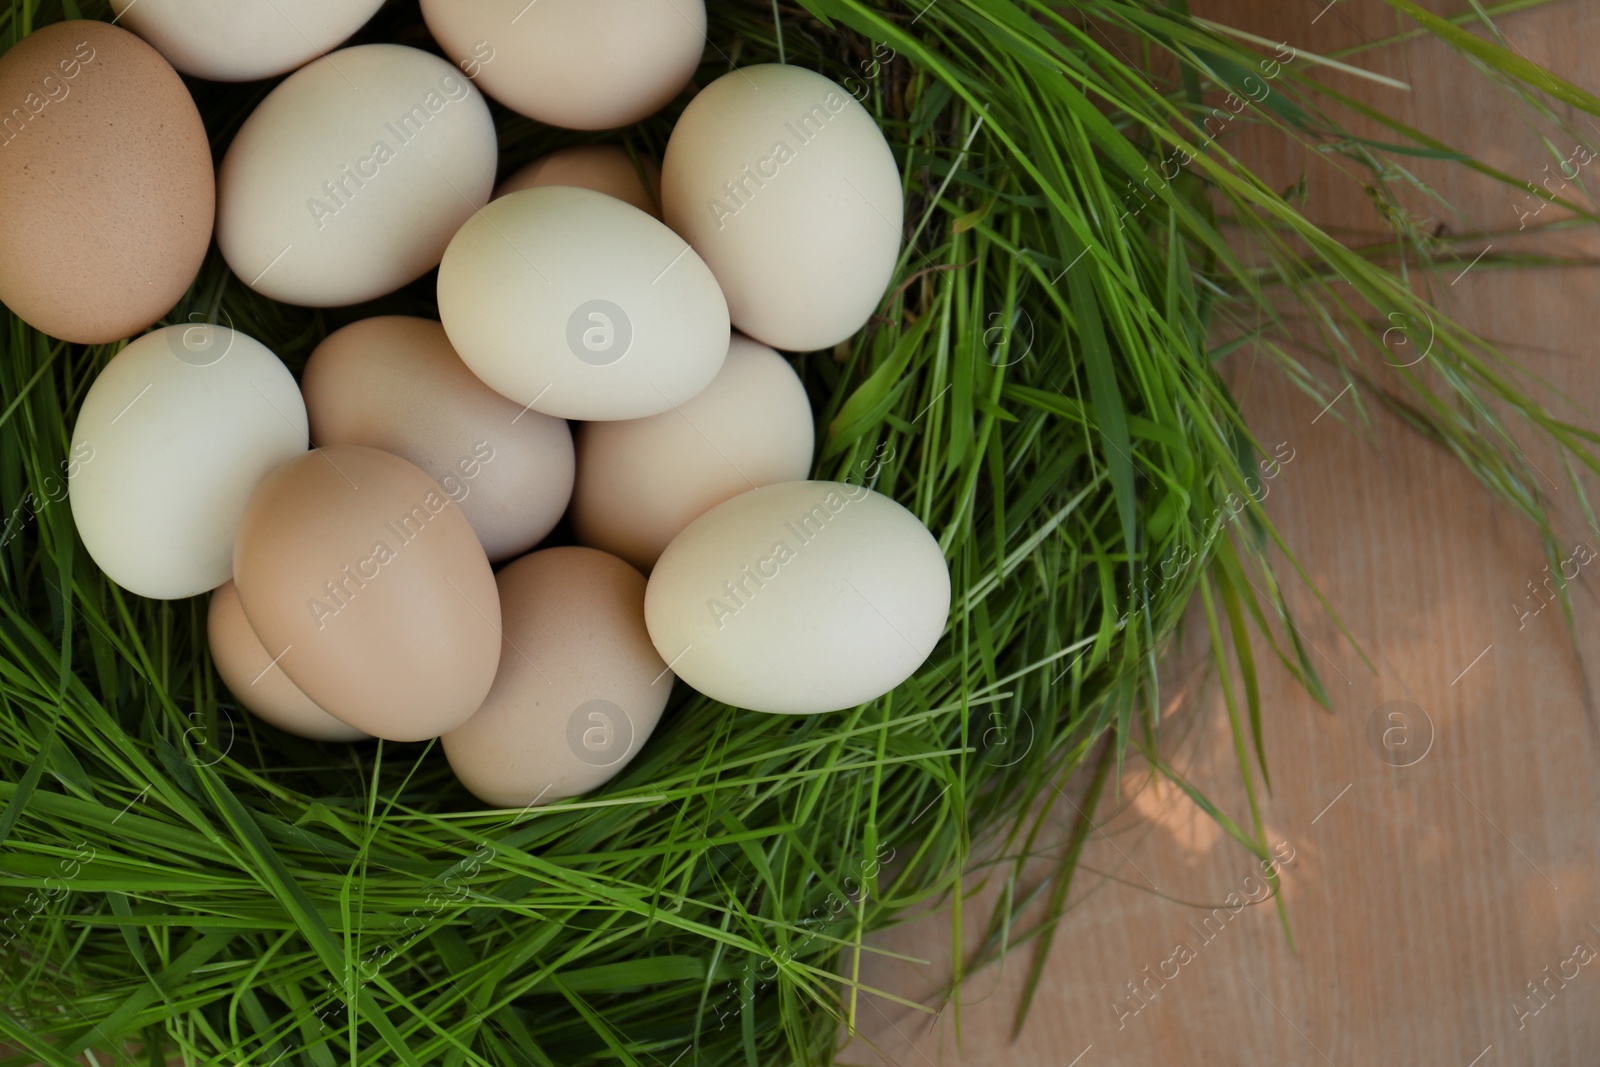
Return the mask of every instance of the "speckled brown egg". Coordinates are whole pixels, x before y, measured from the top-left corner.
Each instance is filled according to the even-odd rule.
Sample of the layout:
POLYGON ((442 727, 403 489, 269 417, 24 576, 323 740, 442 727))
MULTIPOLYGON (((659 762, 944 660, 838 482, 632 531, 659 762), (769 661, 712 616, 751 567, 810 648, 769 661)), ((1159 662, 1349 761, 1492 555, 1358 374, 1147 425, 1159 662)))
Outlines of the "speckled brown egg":
POLYGON ((211 237, 216 202, 212 160, 204 126, 184 83, 159 53, 130 32, 97 21, 69 21, 42 27, 0 57, 0 204, 5 204, 6 224, 0 228, 0 301, 35 328, 70 342, 101 343, 123 339, 153 324, 170 310, 195 279, 211 237))

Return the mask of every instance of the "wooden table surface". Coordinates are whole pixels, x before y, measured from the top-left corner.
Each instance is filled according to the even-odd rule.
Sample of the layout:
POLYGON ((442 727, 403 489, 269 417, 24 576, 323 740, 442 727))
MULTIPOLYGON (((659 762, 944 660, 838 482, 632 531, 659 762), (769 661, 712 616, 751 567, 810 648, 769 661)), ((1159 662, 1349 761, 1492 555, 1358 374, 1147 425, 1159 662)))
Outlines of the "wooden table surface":
MULTIPOLYGON (((1295 450, 1265 507, 1372 662, 1370 670, 1301 587, 1290 598, 1337 710, 1323 711, 1274 663, 1263 666, 1264 721, 1274 791, 1263 807, 1269 840, 1286 856, 1283 889, 1296 946, 1291 950, 1271 903, 1212 912, 1233 893, 1255 897, 1254 860, 1181 794, 1134 767, 1108 790, 1027 1025, 1013 1042, 1010 1028, 1031 952, 1024 949, 965 983, 958 1035, 953 1007, 936 1016, 873 997, 859 1007, 862 1036, 842 1056, 850 1064, 1093 1067, 1163 1064, 1279 1067, 1372 1064, 1490 1067, 1600 1064, 1600 723, 1580 665, 1600 651, 1600 566, 1583 567, 1571 584, 1579 637, 1576 651, 1557 609, 1531 614, 1547 560, 1533 528, 1491 497, 1453 458, 1378 412, 1369 430, 1338 421, 1356 414, 1348 394, 1325 413, 1265 362, 1244 354, 1228 368, 1259 440, 1295 450)), ((1444 307, 1588 412, 1600 412, 1600 367, 1594 348, 1600 281, 1595 269, 1460 272, 1484 245, 1600 255, 1593 233, 1485 238, 1435 285, 1444 307)), ((1533 124, 1458 56, 1429 39, 1361 54, 1350 61, 1411 84, 1410 93, 1338 78, 1337 84, 1510 173, 1537 182, 1552 159, 1533 124)), ((1165 744, 1172 760, 1243 825, 1248 816, 1217 685, 1193 671, 1203 631, 1189 627, 1190 649, 1170 664, 1165 744)), ((1194 5, 1197 12, 1318 54, 1392 34, 1401 27, 1381 0, 1237 0, 1194 5)), ((1590 0, 1569 0, 1498 20, 1512 47, 1592 92, 1600 91, 1600 9, 1590 0)), ((1355 227, 1379 240, 1382 225, 1362 189, 1267 134, 1245 133, 1235 150, 1284 189, 1307 167, 1309 214, 1323 224, 1355 227)), ((1407 164, 1459 210, 1453 217, 1431 208, 1455 234, 1516 229, 1518 199, 1503 187, 1434 160, 1407 164)), ((881 943, 929 964, 869 964, 862 980, 904 998, 923 999, 948 971, 948 917, 942 913, 891 932, 881 943)), ((1565 493, 1558 527, 1566 545, 1600 549, 1565 493)), ((1549 452, 1522 435, 1530 459, 1558 483, 1565 479, 1549 452)), ((1059 857, 1074 812, 1065 808, 1045 855, 1059 857)), ((1556 115, 1585 129, 1583 117, 1557 106, 1556 115)), ((1429 5, 1454 14, 1466 0, 1429 5)), ((1568 410, 1591 429, 1600 418, 1568 410)))

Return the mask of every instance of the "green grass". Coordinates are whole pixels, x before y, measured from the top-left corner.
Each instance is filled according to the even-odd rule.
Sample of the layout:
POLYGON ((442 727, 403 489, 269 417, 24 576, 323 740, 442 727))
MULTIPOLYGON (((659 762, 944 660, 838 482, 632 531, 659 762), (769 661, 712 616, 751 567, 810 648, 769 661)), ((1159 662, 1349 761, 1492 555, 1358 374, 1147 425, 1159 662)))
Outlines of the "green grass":
MULTIPOLYGON (((954 937, 979 928, 977 960, 1026 951, 1038 977, 1099 792, 1050 882, 1021 878, 1041 827, 1038 807, 1077 770, 1099 784, 1132 747, 1156 755, 1157 663, 1197 595, 1220 669, 1248 810, 1225 813, 1194 794, 1243 847, 1265 856, 1256 796, 1268 781, 1255 670, 1276 659, 1327 704, 1315 667, 1291 627, 1269 553, 1297 568, 1256 501, 1276 448, 1254 442, 1216 363, 1250 345, 1322 403, 1350 383, 1352 411, 1388 406, 1551 536, 1547 492, 1505 433, 1534 431, 1555 443, 1569 471, 1596 468, 1594 434, 1548 412, 1517 368, 1422 297, 1442 250, 1404 210, 1408 158, 1447 158, 1520 190, 1520 183, 1394 122, 1388 147, 1348 135, 1335 118, 1349 103, 1319 80, 1339 58, 1300 55, 1271 69, 1272 45, 1189 18, 1182 1, 1084 0, 1057 8, 1030 0, 938 0, 927 8, 837 0, 715 0, 701 85, 735 65, 785 58, 847 82, 882 123, 905 174, 909 243, 882 312, 854 342, 797 360, 819 413, 818 475, 866 481, 918 513, 946 550, 956 596, 949 631, 922 671, 890 695, 852 711, 804 719, 739 712, 682 690, 641 756, 604 791, 525 814, 478 811, 432 745, 319 746, 271 730, 235 707, 206 661, 203 600, 154 604, 116 590, 80 549, 57 481, 78 402, 116 346, 63 346, 9 319, 0 369, 0 505, 39 501, 0 548, 0 896, 17 938, 0 952, 0 1037, 29 1051, 7 1062, 66 1064, 91 1047, 106 1064, 129 1042, 209 1064, 661 1065, 823 1063, 858 1010, 867 935, 915 908, 947 899, 954 937), (1203 125, 1215 104, 1250 75, 1270 89, 1227 124, 1270 123, 1380 191, 1395 232, 1389 243, 1352 249, 1239 164, 1203 125), (1424 364, 1392 370, 1385 329, 1432 321, 1436 343, 1424 364), (984 869, 1006 903, 975 915, 958 889, 963 872, 998 854, 984 869), (1317 344, 1290 341, 1288 308, 1316 324, 1317 344), (1023 927, 1013 918, 1037 902, 1045 920, 1023 927)), ((434 313, 426 282, 366 307, 319 313, 274 305, 244 290, 214 254, 171 321, 222 314, 298 368, 330 328, 378 312, 434 313)), ((1388 0, 1406 33, 1441 35, 1543 118, 1554 101, 1600 115, 1600 100, 1536 71, 1468 17, 1425 21, 1408 0, 1388 0)), ((265 87, 194 84, 218 154, 265 87)), ((497 111, 506 168, 579 139, 497 111)), ((0 14, 0 43, 65 14, 105 17, 104 4, 12 0, 0 14)), ((390 4, 361 38, 424 44, 414 4, 390 4)), ((620 140, 659 155, 681 101, 620 140)))

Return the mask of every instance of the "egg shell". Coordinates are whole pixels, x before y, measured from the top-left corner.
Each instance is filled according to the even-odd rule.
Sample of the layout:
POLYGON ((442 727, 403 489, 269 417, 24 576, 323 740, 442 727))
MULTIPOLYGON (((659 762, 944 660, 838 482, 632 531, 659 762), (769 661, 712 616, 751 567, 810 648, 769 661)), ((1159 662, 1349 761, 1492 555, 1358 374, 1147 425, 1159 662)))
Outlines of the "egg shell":
POLYGON ((482 90, 515 111, 549 125, 586 130, 611 129, 634 123, 660 110, 690 81, 706 45, 706 12, 703 0, 546 0, 510 8, 501 0, 423 0, 422 11, 428 26, 445 53, 473 74, 482 90))
POLYGON ((279 666, 305 695, 331 715, 374 736, 395 742, 431 739, 461 724, 475 711, 491 687, 499 656, 500 605, 491 568, 469 522, 434 480, 416 466, 386 452, 360 446, 338 445, 306 453, 264 479, 246 507, 235 548, 235 582, 247 619, 265 647, 280 651, 279 666))
POLYGON ((552 185, 523 190, 494 201, 468 221, 451 242, 438 273, 439 313, 453 346, 470 369, 497 392, 537 411, 573 420, 637 419, 665 411, 697 394, 715 377, 727 352, 729 333, 726 303, 712 274, 683 240, 653 217, 612 197, 586 189, 552 185))
POLYGON ((872 116, 839 85, 813 71, 771 63, 742 68, 717 79, 694 97, 674 127, 662 162, 663 219, 695 247, 722 285, 735 329, 779 349, 803 351, 830 347, 859 331, 877 307, 892 277, 902 242, 903 202, 900 177, 892 152, 872 116))
POLYGON ((486 103, 465 75, 437 56, 400 45, 378 44, 341 49, 306 65, 279 84, 246 119, 224 157, 219 176, 218 244, 233 273, 259 293, 288 303, 322 307, 348 305, 390 293, 436 267, 453 233, 489 198, 497 163, 497 138, 486 103))
POLYGON ((815 437, 810 402, 797 375, 784 358, 767 346, 734 334, 723 366, 711 385, 676 409, 644 419, 581 424, 578 433, 578 476, 572 504, 573 528, 578 541, 616 555, 647 573, 668 544, 689 523, 723 501, 755 487, 804 479, 810 472, 815 437))
POLYGON ((501 182, 494 192, 495 199, 522 189, 553 185, 572 186, 594 190, 621 200, 655 217, 660 218, 660 164, 648 157, 640 157, 637 164, 622 148, 607 143, 574 146, 558 150, 532 161, 501 182))
POLYGON ((41 27, 0 56, 0 203, 5 205, 5 224, 0 227, 0 300, 32 327, 69 342, 106 343, 137 334, 169 312, 195 279, 211 238, 216 198, 209 143, 199 114, 181 78, 155 50, 128 31, 96 21, 68 21, 41 27))
POLYGON ((659 721, 673 684, 673 677, 652 646, 643 621, 644 577, 621 560, 590 548, 560 547, 532 553, 502 569, 497 576, 503 610, 504 639, 496 683, 480 709, 463 725, 444 735, 440 742, 458 779, 484 803, 503 809, 545 803, 593 790, 616 775, 635 757, 659 721))
POLYGON ((166 326, 136 339, 112 358, 90 386, 74 425, 71 450, 78 467, 68 475, 72 515, 86 550, 111 580, 131 592, 157 599, 180 599, 215 588, 231 578, 235 534, 250 494, 270 471, 306 450, 308 423, 300 393, 290 372, 272 352, 250 337, 219 325, 166 326))
POLYGON ((111 0, 112 10, 120 24, 148 41, 177 69, 192 76, 226 83, 265 79, 288 72, 337 47, 371 18, 383 0, 269 0, 263 3, 234 0, 111 0))
POLYGON ((729 499, 693 522, 666 548, 650 577, 645 602, 646 623, 657 651, 687 684, 718 701, 763 712, 802 714, 848 709, 883 695, 912 675, 932 651, 949 616, 951 586, 939 544, 917 518, 893 500, 856 484, 803 480, 759 488, 729 499))
POLYGON ((314 740, 345 741, 365 739, 367 735, 327 714, 300 691, 280 668, 252 630, 244 614, 234 584, 230 581, 212 591, 208 612, 207 636, 211 657, 221 679, 240 704, 274 727, 314 740))
POLYGON ((566 421, 525 409, 487 387, 460 361, 439 322, 419 318, 392 316, 360 320, 329 335, 313 352, 302 376, 313 445, 354 444, 377 448, 408 459, 435 479, 470 521, 490 560, 497 561, 523 553, 545 537, 561 519, 572 494, 575 466, 572 436, 566 421))

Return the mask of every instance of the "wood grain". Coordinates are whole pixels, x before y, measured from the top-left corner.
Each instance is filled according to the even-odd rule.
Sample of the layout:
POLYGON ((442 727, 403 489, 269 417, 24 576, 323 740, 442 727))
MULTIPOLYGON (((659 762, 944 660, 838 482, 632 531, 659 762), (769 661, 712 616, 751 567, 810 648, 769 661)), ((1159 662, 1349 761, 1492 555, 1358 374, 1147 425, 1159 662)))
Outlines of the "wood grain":
MULTIPOLYGON (((1600 565, 1585 566, 1572 583, 1579 645, 1576 652, 1556 608, 1523 618, 1547 562, 1533 529, 1493 498, 1451 457, 1375 410, 1363 429, 1352 394, 1326 410, 1246 354, 1228 367, 1259 439, 1295 450, 1266 502, 1269 513, 1372 663, 1370 670, 1302 587, 1290 599, 1337 709, 1324 712, 1274 663, 1262 667, 1267 744, 1274 789, 1263 808, 1269 839, 1294 855, 1282 870, 1293 950, 1270 903, 1229 910, 1227 894, 1252 895, 1253 861, 1186 798, 1132 766, 1106 797, 1028 1023, 1015 1042, 1009 1032, 1029 959, 1026 949, 967 980, 962 1006, 931 1015, 877 996, 863 999, 847 1064, 1099 1067, 1154 1064, 1287 1065, 1405 1064, 1480 1067, 1600 1064, 1600 955, 1584 966, 1578 945, 1600 953, 1600 736, 1581 665, 1600 648, 1600 565), (1410 732, 1375 743, 1373 717, 1407 712, 1410 732)), ((1485 238, 1435 285, 1445 308, 1555 387, 1547 400, 1590 429, 1600 408, 1600 367, 1593 358, 1599 287, 1594 269, 1494 271, 1467 262, 1483 246, 1597 254, 1592 233, 1485 238)), ((1330 76, 1334 83, 1512 174, 1537 182, 1553 158, 1509 99, 1450 50, 1425 39, 1364 54, 1351 61, 1411 84, 1409 93, 1330 76)), ((1190 626, 1188 649, 1170 663, 1165 746, 1184 772, 1242 824, 1249 818, 1217 685, 1194 675, 1200 631, 1190 626)), ((1195 11, 1315 53, 1390 35, 1401 27, 1378 0, 1218 2, 1195 11)), ((1380 239, 1383 228, 1364 190, 1266 132, 1245 131, 1233 148, 1281 189, 1306 172, 1308 214, 1380 239)), ((1594 92, 1600 11, 1574 0, 1501 18, 1512 47, 1594 92)), ((924 966, 869 961, 862 980, 897 997, 923 1001, 949 971, 947 912, 889 932, 883 946, 931 960, 924 966)), ((1442 161, 1414 160, 1409 167, 1460 211, 1453 217, 1415 200, 1457 234, 1516 228, 1515 196, 1442 161)), ((1558 526, 1568 541, 1599 549, 1566 493, 1558 526)), ((1565 480, 1553 455, 1524 434, 1519 443, 1554 484, 1565 480)), ((1075 813, 1063 805, 1045 859, 1059 855, 1075 813)))

